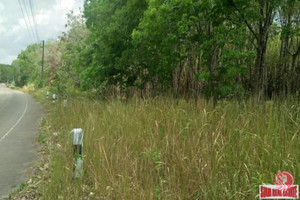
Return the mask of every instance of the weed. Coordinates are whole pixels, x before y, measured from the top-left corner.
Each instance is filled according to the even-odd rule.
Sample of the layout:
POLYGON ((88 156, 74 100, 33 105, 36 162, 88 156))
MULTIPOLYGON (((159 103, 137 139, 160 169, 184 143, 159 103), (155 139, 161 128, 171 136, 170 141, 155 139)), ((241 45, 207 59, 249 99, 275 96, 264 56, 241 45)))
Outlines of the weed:
POLYGON ((82 98, 78 99, 68 99, 68 105, 65 109, 60 103, 54 104, 40 95, 46 108, 50 113, 47 118, 49 126, 47 139, 53 140, 52 132, 61 132, 56 142, 62 147, 51 152, 51 178, 42 188, 42 192, 45 199, 81 199, 93 193, 93 199, 254 199, 258 193, 258 185, 266 182, 271 184, 276 172, 284 170, 291 172, 294 176, 296 183, 300 182, 300 167, 299 163, 300 155, 299 125, 300 121, 299 109, 300 105, 298 101, 286 102, 281 104, 269 102, 262 105, 256 105, 252 102, 226 102, 213 108, 212 104, 199 100, 196 105, 180 99, 162 98, 141 100, 133 98, 123 102, 119 100, 103 101, 93 101, 82 98), (81 180, 73 180, 73 157, 70 130, 81 127, 84 131, 84 165, 85 173, 81 180))

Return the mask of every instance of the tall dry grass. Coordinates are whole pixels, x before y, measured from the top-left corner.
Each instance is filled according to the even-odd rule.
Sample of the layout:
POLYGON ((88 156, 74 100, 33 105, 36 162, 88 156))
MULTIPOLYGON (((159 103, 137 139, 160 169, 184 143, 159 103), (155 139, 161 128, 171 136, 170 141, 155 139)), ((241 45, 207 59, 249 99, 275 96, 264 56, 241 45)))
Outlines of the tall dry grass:
MULTIPOLYGON (((57 147, 51 150, 51 175, 46 184, 41 187, 40 191, 46 199, 170 199, 254 199, 258 194, 258 185, 263 184, 272 184, 276 173, 283 170, 291 172, 294 176, 296 183, 300 183, 300 102, 291 100, 283 103, 269 102, 259 105, 252 102, 223 102, 214 108, 208 103, 199 99, 197 104, 180 99, 160 98, 143 100, 133 98, 125 102, 116 100, 108 101, 91 101, 84 99, 70 100, 66 109, 58 101, 55 105, 44 100, 44 104, 50 113, 43 123, 47 140, 55 141, 57 147), (79 127, 83 128, 85 134, 84 139, 84 175, 82 179, 78 180, 73 179, 72 148, 70 130, 79 127), (51 132, 60 132, 59 137, 53 136, 51 132)), ((38 99, 46 99, 40 95, 38 99)))

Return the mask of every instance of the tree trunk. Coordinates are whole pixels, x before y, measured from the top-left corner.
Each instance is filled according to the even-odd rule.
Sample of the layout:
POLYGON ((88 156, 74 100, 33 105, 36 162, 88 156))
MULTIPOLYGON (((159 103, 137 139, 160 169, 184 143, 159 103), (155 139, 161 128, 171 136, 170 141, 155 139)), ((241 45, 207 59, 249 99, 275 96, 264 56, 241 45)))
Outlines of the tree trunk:
POLYGON ((262 37, 262 38, 259 39, 258 44, 256 50, 257 56, 255 62, 255 82, 254 95, 259 99, 257 100, 262 100, 264 97, 264 66, 265 56, 267 44, 267 38, 262 37))
POLYGON ((292 63, 290 71, 291 71, 291 75, 290 73, 291 81, 290 79, 291 85, 290 83, 291 87, 291 92, 296 92, 297 84, 299 84, 297 80, 299 75, 298 72, 296 65, 297 58, 300 53, 300 45, 299 43, 297 50, 293 55, 292 53, 292 63))

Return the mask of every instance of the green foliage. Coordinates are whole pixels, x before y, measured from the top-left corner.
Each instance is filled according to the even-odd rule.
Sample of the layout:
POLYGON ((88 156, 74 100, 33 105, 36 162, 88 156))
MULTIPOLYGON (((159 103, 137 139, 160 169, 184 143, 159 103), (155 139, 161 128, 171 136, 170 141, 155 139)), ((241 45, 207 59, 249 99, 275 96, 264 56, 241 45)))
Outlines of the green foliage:
POLYGON ((82 76, 84 83, 84 89, 91 86, 95 87, 100 86, 104 81, 108 84, 114 84, 118 83, 122 85, 133 85, 134 81, 136 78, 134 74, 132 74, 130 68, 132 64, 130 61, 133 51, 133 47, 131 41, 131 34, 133 29, 137 26, 147 4, 145 0, 132 0, 126 1, 122 0, 106 1, 101 1, 91 0, 85 2, 85 8, 84 15, 87 21, 87 26, 91 32, 90 37, 88 41, 91 49, 87 58, 88 68, 90 69, 85 70, 82 76), (85 75, 92 75, 93 79, 85 75), (93 59, 89 59, 91 55, 93 59))
POLYGON ((177 67, 182 57, 180 50, 181 46, 180 35, 180 31, 185 28, 180 22, 184 10, 188 9, 188 5, 178 2, 171 1, 165 4, 164 1, 151 0, 153 1, 149 1, 149 6, 147 10, 144 14, 144 16, 139 25, 132 33, 133 41, 136 49, 135 54, 135 63, 143 69, 140 70, 141 74, 145 68, 147 72, 146 81, 152 80, 158 77, 158 82, 166 87, 170 87, 174 71, 177 67), (183 9, 173 8, 174 3, 179 5, 178 6, 183 9))
POLYGON ((40 74, 40 62, 41 50, 38 45, 31 45, 19 55, 18 59, 12 63, 13 74, 19 86, 29 83, 53 86, 62 94, 66 93, 68 88, 79 88, 86 91, 115 86, 123 92, 128 92, 131 88, 138 89, 142 92, 151 89, 153 93, 170 91, 178 96, 192 94, 196 96, 202 95, 217 100, 224 98, 241 96, 245 94, 261 92, 270 95, 290 92, 296 95, 299 88, 297 84, 300 80, 299 56, 300 52, 300 33, 299 2, 294 0, 247 1, 243 0, 109 0, 85 0, 83 13, 77 16, 72 11, 68 15, 67 31, 60 36, 58 40, 46 42, 45 69, 45 75, 42 81, 40 74))
POLYGON ((29 83, 35 83, 38 85, 41 81, 41 59, 42 51, 41 46, 37 44, 34 44, 29 46, 19 54, 17 59, 13 61, 12 66, 14 73, 14 78, 17 86, 23 86, 29 83))
POLYGON ((13 69, 10 65, 0 64, 0 83, 11 83, 13 80, 13 69))
POLYGON ((88 53, 86 39, 90 33, 86 28, 85 21, 82 17, 82 15, 75 16, 72 11, 68 15, 68 21, 66 25, 67 31, 60 36, 58 40, 46 41, 45 48, 44 74, 42 78, 41 71, 42 45, 34 44, 29 46, 19 54, 17 59, 12 62, 12 69, 16 82, 17 86, 23 86, 27 84, 32 83, 38 86, 44 86, 46 85, 53 86, 58 94, 62 95, 66 95, 66 89, 69 87, 79 88, 81 83, 80 75, 85 68, 85 63, 82 58, 88 53))
POLYGON ((61 46, 61 63, 59 68, 62 73, 60 74, 64 74, 63 78, 67 79, 68 85, 71 86, 80 87, 81 83, 80 75, 85 68, 86 70, 86 63, 84 63, 83 58, 84 58, 88 48, 86 40, 89 35, 89 32, 86 27, 85 22, 81 15, 76 16, 71 11, 68 15, 68 22, 66 26, 69 30, 61 36, 58 45, 61 46))

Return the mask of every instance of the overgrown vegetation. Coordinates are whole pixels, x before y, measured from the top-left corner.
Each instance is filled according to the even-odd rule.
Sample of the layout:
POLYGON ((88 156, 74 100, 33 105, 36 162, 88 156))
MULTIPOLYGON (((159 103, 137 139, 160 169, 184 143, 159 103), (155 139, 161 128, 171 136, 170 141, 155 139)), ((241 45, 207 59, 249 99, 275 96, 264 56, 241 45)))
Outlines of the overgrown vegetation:
POLYGON ((14 79, 12 67, 9 65, 0 64, 0 83, 9 83, 13 82, 13 77, 14 79))
POLYGON ((84 99, 70 99, 66 108, 59 103, 55 104, 45 98, 44 91, 38 97, 51 112, 46 119, 48 130, 47 141, 55 141, 51 148, 50 177, 46 174, 45 183, 38 189, 45 199, 110 199, 254 199, 258 194, 258 185, 263 184, 272 184, 275 174, 282 170, 290 171, 296 180, 300 179, 299 156, 298 150, 299 142, 300 106, 298 101, 290 99, 280 104, 271 101, 257 106, 256 101, 238 102, 222 102, 216 107, 205 101, 199 100, 197 102, 163 97, 143 100, 136 98, 130 99, 125 102, 120 100, 100 101, 95 101, 84 99), (73 157, 70 130, 81 126, 85 132, 84 143, 84 176, 79 180, 73 179, 73 157), (59 132, 58 136, 54 136, 52 132, 59 132))
POLYGON ((37 45, 31 45, 19 55, 18 59, 12 63, 12 68, 16 71, 15 76, 17 85, 22 86, 29 83, 34 83, 38 86, 52 86, 57 88, 58 93, 64 94, 68 88, 73 88, 87 91, 95 89, 100 93, 102 89, 112 86, 128 96, 132 91, 139 91, 142 96, 154 96, 168 91, 177 96, 202 97, 218 99, 255 96, 261 99, 273 98, 299 94, 300 72, 299 56, 300 52, 299 31, 300 24, 299 11, 300 2, 296 0, 242 1, 230 0, 191 0, 103 0, 85 0, 82 16, 75 16, 72 12, 68 14, 69 20, 67 25, 68 29, 55 41, 49 41, 46 46, 46 58, 45 62, 46 72, 43 80, 41 79, 40 68, 41 47, 37 45))
POLYGON ((50 169, 38 190, 44 199, 250 199, 257 198, 259 184, 272 183, 275 173, 283 170, 291 172, 297 181, 300 177, 299 158, 300 105, 299 100, 300 78, 300 17, 300 1, 294 0, 159 0, 85 0, 82 15, 74 16, 72 12, 68 14, 68 29, 57 40, 46 42, 45 75, 41 76, 40 62, 41 52, 40 46, 36 44, 27 47, 12 64, 17 86, 31 85, 42 89, 34 93, 50 113, 46 118, 47 134, 40 137, 41 142, 55 141, 55 145, 50 145, 50 169), (84 129, 84 176, 79 181, 73 178, 73 159, 70 130, 80 127, 84 129), (45 98, 46 90, 58 94, 58 103, 54 104, 45 98), (62 98, 69 100, 67 108, 61 107, 62 98), (59 132, 55 137, 52 132, 59 132))

